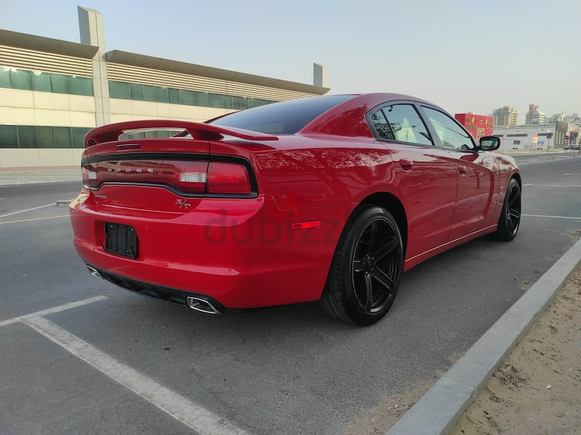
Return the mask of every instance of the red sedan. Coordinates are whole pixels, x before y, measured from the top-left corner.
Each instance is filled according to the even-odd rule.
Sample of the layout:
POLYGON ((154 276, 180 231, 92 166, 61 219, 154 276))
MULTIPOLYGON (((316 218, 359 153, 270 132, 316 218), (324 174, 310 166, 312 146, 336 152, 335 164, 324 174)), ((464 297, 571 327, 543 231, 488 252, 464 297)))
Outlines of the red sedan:
POLYGON ((164 120, 123 122, 97 128, 86 135, 82 163, 83 191, 70 205, 75 247, 93 274, 132 291, 210 313, 233 312, 254 308, 318 300, 325 311, 336 318, 364 325, 375 323, 388 312, 397 293, 403 271, 435 255, 486 233, 499 240, 512 240, 519 230, 522 180, 513 158, 489 152, 498 149, 501 141, 492 135, 476 141, 455 119, 434 104, 398 93, 326 96, 288 101, 234 113, 203 123, 164 120), (170 137, 168 130, 181 131, 170 137))

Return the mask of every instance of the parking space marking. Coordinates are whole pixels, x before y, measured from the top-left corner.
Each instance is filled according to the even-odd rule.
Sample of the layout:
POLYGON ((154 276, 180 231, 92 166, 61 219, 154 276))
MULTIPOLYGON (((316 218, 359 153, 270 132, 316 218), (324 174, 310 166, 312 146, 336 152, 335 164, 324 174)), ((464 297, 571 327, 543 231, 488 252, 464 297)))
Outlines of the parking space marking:
POLYGON ((14 318, 3 321, 0 321, 0 327, 1 327, 16 323, 32 318, 49 315, 52 314, 71 309, 86 305, 107 299, 107 297, 103 296, 98 296, 78 301, 69 303, 51 308, 33 313, 28 314, 14 318))
POLYGON ((21 320, 26 324, 49 339, 111 378, 134 392, 160 409, 197 432, 206 435, 242 435, 248 433, 228 422, 151 379, 137 371, 123 364, 86 342, 39 315, 21 320))
POLYGON ((567 184, 531 184, 531 183, 524 186, 544 187, 557 187, 561 188, 565 187, 572 188, 581 188, 581 185, 567 184))
POLYGON ((39 209, 48 207, 56 205, 54 204, 56 203, 52 203, 48 204, 23 210, 18 211, 10 213, 4 215, 0 215, 0 218, 3 218, 18 214, 25 213, 31 211, 37 210, 39 209))
POLYGON ((581 220, 581 217, 562 216, 542 215, 526 214, 522 214, 523 217, 527 217, 546 218, 558 219, 575 220, 581 220))
POLYGON ((35 221, 39 221, 44 220, 60 218, 69 217, 71 216, 68 214, 66 215, 52 216, 48 217, 36 218, 25 219, 12 221, 0 222, 0 225, 12 224, 19 223, 35 221))

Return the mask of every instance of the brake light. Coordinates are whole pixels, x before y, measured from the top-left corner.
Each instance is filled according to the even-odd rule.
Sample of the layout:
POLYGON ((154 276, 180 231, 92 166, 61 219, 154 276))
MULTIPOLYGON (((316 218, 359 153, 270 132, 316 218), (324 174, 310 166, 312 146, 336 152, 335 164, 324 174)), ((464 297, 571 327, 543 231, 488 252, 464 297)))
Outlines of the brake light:
POLYGON ((166 185, 184 193, 239 194, 251 194, 251 185, 249 176, 245 166, 237 163, 171 160, 152 161, 138 160, 113 161, 99 162, 83 165, 82 170, 83 188, 95 190, 105 183, 116 183, 166 185))
POLYGON ((98 162, 84 165, 82 169, 83 184, 85 189, 97 189, 104 183, 156 184, 170 186, 182 192, 189 193, 204 193, 205 189, 208 163, 197 161, 166 161, 122 160, 116 161, 98 162))
POLYGON ((208 169, 207 180, 207 192, 215 194, 247 194, 251 193, 251 188, 249 176, 245 166, 236 163, 216 162, 210 162, 208 169))

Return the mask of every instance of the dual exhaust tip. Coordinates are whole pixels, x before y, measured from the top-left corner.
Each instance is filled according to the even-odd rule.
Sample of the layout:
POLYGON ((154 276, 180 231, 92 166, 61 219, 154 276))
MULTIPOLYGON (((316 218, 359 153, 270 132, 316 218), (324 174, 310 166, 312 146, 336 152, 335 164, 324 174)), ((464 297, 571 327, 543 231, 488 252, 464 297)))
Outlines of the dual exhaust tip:
MULTIPOLYGON (((186 296, 186 302, 187 306, 193 310, 208 314, 220 314, 220 311, 217 309, 208 301, 199 297, 193 296, 186 296)), ((94 267, 87 265, 89 272, 94 276, 98 278, 105 279, 94 267)))

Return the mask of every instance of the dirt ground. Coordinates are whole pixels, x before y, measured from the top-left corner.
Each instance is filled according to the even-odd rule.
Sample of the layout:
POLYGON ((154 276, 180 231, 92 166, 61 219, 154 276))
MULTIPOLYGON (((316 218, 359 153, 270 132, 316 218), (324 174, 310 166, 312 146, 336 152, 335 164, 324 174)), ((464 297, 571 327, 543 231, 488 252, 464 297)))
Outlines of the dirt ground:
MULTIPOLYGON (((473 434, 508 435, 558 435, 581 434, 581 267, 578 267, 546 310, 537 320, 499 367, 473 403, 463 415, 451 433, 455 435, 473 434)), ((393 397, 347 427, 344 435, 384 435, 438 379, 434 378, 421 383, 404 395, 393 397)))
POLYGON ((581 268, 577 268, 551 304, 512 351, 489 380, 474 402, 463 415, 453 431, 452 435, 473 434, 513 434, 517 435, 550 434, 581 434, 581 268))

